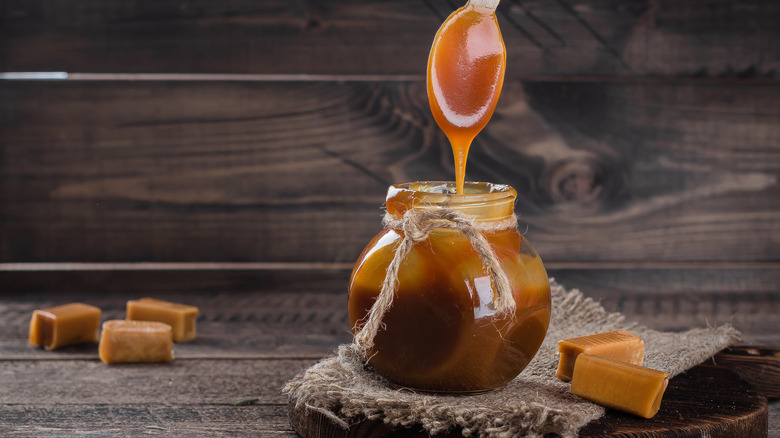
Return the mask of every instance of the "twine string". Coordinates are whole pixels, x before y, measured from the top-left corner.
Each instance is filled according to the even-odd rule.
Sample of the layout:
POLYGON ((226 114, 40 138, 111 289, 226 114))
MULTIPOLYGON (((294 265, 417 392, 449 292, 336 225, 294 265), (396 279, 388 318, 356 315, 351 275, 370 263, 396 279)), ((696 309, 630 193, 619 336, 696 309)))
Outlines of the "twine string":
POLYGON ((471 217, 450 208, 436 208, 434 209, 409 209, 400 220, 387 212, 383 221, 385 227, 403 231, 404 237, 396 248, 393 258, 388 266, 380 292, 365 320, 365 324, 355 336, 355 343, 364 355, 374 346, 374 339, 379 330, 384 328, 383 317, 391 307, 398 284, 398 274, 401 263, 405 260, 415 243, 425 240, 435 228, 456 229, 467 238, 479 256, 491 280, 494 292, 494 299, 487 305, 499 315, 513 312, 516 306, 508 279, 493 249, 485 237, 484 232, 495 231, 517 227, 517 217, 513 214, 509 218, 498 221, 477 222, 471 217))

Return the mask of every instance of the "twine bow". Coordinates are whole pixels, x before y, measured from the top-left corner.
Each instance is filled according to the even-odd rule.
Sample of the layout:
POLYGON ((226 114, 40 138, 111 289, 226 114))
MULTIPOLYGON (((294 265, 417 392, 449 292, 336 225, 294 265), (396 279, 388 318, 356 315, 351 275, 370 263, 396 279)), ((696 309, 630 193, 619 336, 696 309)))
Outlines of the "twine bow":
POLYGON ((439 228, 456 229, 465 236, 479 255, 494 287, 494 300, 488 305, 498 314, 513 312, 516 306, 508 279, 504 272, 496 255, 483 233, 487 231, 494 231, 517 227, 517 219, 515 214, 504 220, 481 223, 474 221, 471 217, 450 208, 435 208, 433 209, 410 209, 404 214, 402 219, 398 219, 388 213, 383 220, 384 226, 403 231, 404 237, 396 249, 394 256, 388 267, 380 292, 369 313, 362 328, 355 336, 355 343, 364 354, 374 346, 374 339, 380 328, 384 328, 382 321, 385 314, 391 307, 398 284, 398 274, 400 266, 407 256, 415 243, 426 239, 432 230, 439 228))

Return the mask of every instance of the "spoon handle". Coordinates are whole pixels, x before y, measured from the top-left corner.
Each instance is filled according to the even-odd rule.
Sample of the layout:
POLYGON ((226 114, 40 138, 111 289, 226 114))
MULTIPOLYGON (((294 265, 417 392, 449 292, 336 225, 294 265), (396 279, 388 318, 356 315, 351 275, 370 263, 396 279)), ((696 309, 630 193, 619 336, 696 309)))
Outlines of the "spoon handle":
POLYGON ((495 10, 499 4, 500 0, 470 0, 469 3, 475 6, 483 7, 488 8, 495 10))

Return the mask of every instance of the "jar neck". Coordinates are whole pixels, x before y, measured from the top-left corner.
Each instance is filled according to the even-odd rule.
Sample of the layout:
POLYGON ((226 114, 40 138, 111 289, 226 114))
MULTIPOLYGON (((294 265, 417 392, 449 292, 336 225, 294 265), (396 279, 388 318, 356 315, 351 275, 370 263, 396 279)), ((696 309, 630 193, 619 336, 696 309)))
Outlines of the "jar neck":
POLYGON ((449 208, 472 217, 478 221, 495 221, 507 219, 514 214, 514 204, 517 195, 515 189, 507 185, 479 182, 465 182, 464 194, 455 194, 455 182, 411 182, 389 186, 385 204, 387 212, 397 218, 401 218, 409 209, 420 209, 449 208))

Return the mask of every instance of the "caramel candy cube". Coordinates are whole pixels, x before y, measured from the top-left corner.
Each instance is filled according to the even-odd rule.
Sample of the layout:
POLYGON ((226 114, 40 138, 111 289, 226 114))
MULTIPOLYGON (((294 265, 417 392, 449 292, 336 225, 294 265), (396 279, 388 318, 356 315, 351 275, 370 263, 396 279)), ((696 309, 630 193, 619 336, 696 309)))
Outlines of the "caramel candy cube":
POLYGON ((194 339, 196 335, 196 321, 198 314, 198 307, 180 304, 149 298, 143 298, 138 300, 132 300, 127 302, 127 320, 133 320, 156 321, 166 323, 172 327, 173 338, 174 342, 183 342, 194 339))
POLYGON ((103 324, 99 347, 99 357, 105 364, 141 362, 171 362, 173 358, 173 343, 171 326, 165 323, 149 321, 111 320, 103 324))
POLYGON ((652 418, 659 410, 662 398, 669 381, 668 373, 603 357, 580 354, 575 364, 571 387, 573 393, 596 403, 646 418, 652 418))
POLYGON ((98 341, 98 329, 100 325, 101 310, 97 307, 81 303, 72 303, 64 305, 40 310, 34 310, 29 327, 29 344, 40 346, 50 350, 78 343, 98 341))
POLYGON ((576 360, 581 353, 606 357, 637 365, 642 365, 644 356, 644 343, 642 339, 624 330, 611 331, 558 341, 558 349, 560 353, 559 365, 556 374, 557 378, 567 382, 571 380, 576 360))

